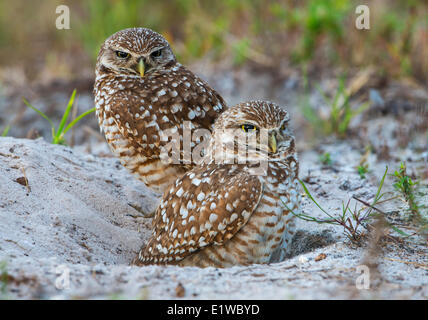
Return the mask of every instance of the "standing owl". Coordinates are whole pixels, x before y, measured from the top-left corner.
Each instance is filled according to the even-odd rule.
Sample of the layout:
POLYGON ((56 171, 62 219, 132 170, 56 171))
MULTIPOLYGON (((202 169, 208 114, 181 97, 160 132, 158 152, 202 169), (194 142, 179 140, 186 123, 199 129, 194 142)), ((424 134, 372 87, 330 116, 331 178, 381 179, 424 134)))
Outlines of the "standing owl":
MULTIPOLYGON (((170 140, 161 139, 161 133, 167 130, 176 130, 181 137, 184 121, 190 121, 193 129, 203 128, 210 129, 215 119, 225 108, 225 103, 222 97, 202 80, 175 60, 176 58, 165 38, 150 29, 142 28, 132 28, 117 32, 107 39, 101 47, 96 63, 96 77, 94 89, 96 112, 101 130, 105 133, 106 139, 113 153, 118 156, 122 164, 133 173, 149 187, 158 192, 163 192, 168 185, 192 167, 191 163, 161 161, 161 150, 170 140)), ((178 142, 183 150, 184 141, 178 142)))
POLYGON ((289 211, 298 212, 300 200, 298 177, 298 163, 294 138, 288 127, 289 117, 287 112, 273 103, 260 101, 253 101, 236 105, 222 113, 215 123, 213 135, 203 164, 187 172, 173 183, 164 194, 153 221, 153 234, 146 247, 141 250, 134 262, 138 265, 155 264, 174 264, 183 266, 216 267, 227 267, 238 264, 243 265, 266 263, 283 260, 288 249, 295 228, 294 215, 289 211))

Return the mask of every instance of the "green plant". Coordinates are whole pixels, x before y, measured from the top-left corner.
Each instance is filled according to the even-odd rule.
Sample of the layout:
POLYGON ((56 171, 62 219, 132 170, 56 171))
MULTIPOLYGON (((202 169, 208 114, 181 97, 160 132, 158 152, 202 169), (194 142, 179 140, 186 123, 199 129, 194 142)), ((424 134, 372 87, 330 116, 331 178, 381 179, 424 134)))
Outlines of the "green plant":
POLYGON ((418 181, 414 181, 406 174, 406 167, 405 163, 401 162, 400 164, 400 168, 394 172, 395 183, 393 185, 395 189, 402 193, 405 199, 409 206, 410 213, 414 216, 419 216, 419 208, 417 202, 415 198, 415 192, 414 188, 418 181))
POLYGON ((325 122, 324 127, 327 133, 334 133, 342 138, 346 134, 350 121, 357 115, 363 111, 369 106, 368 102, 364 103, 355 110, 351 108, 349 99, 351 99, 345 87, 345 83, 344 78, 340 78, 338 88, 333 98, 329 99, 319 86, 317 86, 319 91, 322 95, 325 101, 330 107, 330 118, 325 122))
MULTIPOLYGON (((329 98, 325 92, 316 84, 317 89, 322 96, 329 109, 328 117, 323 116, 311 106, 308 99, 304 103, 303 109, 303 114, 307 120, 311 123, 314 128, 320 128, 323 133, 327 135, 334 134, 341 138, 345 137, 351 120, 369 107, 369 101, 362 104, 355 109, 351 107, 350 96, 345 86, 345 81, 343 77, 339 79, 338 87, 333 97, 329 98)), ((305 95, 309 95, 307 80, 304 81, 305 95)))
POLYGON ((357 167, 357 171, 361 179, 365 179, 366 178, 365 174, 368 173, 368 165, 366 164, 364 165, 360 165, 357 167))
POLYGON ((0 135, 2 137, 8 136, 7 135, 10 129, 10 125, 7 125, 3 130, 0 135))
POLYGON ((308 60, 312 58, 316 48, 317 44, 322 37, 327 36, 331 43, 339 43, 343 41, 343 35, 345 32, 346 25, 344 23, 347 14, 349 14, 351 7, 348 2, 340 0, 320 1, 314 0, 310 0, 305 2, 304 6, 296 9, 290 14, 294 17, 290 20, 299 21, 304 26, 302 33, 300 42, 297 47, 292 56, 294 60, 298 62, 308 60))
POLYGON ((244 38, 235 43, 233 47, 235 53, 234 58, 234 62, 236 65, 240 65, 244 63, 246 60, 248 55, 248 51, 251 46, 251 42, 248 38, 244 38))
MULTIPOLYGON (((386 167, 385 172, 380 182, 375 196, 372 202, 368 203, 353 196, 353 199, 364 204, 364 206, 359 207, 356 201, 354 208, 350 206, 351 199, 348 200, 346 204, 342 200, 342 206, 341 213, 336 215, 330 213, 321 206, 313 197, 306 186, 303 181, 299 180, 299 181, 308 197, 328 218, 317 218, 304 213, 296 213, 287 207, 288 210, 295 216, 305 221, 313 222, 321 224, 329 224, 342 226, 347 237, 354 243, 359 243, 362 237, 363 233, 360 229, 361 226, 366 227, 376 215, 376 212, 381 213, 381 211, 374 206, 391 200, 395 198, 391 198, 380 201, 384 195, 381 191, 388 171, 388 167, 386 167)), ((408 235, 391 224, 390 225, 391 228, 401 234, 408 236, 408 235)))
POLYGON ((332 162, 330 153, 326 152, 319 156, 319 158, 320 162, 325 165, 330 166, 332 165, 332 162))
POLYGON ((357 167, 357 171, 360 176, 361 179, 365 179, 366 178, 365 174, 368 173, 369 169, 369 164, 367 163, 368 157, 370 153, 371 150, 370 147, 366 147, 366 150, 362 157, 361 157, 359 165, 357 167))
POLYGON ((76 94, 76 90, 74 90, 70 98, 67 106, 57 129, 55 127, 52 120, 46 115, 41 111, 33 106, 24 98, 22 99, 26 105, 48 121, 51 127, 52 131, 52 144, 59 144, 64 145, 66 144, 65 137, 64 137, 67 132, 83 118, 96 110, 93 108, 83 113, 66 125, 70 113, 72 109, 76 94))

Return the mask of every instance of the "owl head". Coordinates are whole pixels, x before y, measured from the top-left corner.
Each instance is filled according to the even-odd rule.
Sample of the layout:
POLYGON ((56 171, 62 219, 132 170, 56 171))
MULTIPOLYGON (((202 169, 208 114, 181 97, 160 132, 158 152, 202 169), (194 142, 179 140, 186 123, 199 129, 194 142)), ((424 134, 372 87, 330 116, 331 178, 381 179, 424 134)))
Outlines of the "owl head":
POLYGON ((208 155, 217 162, 229 163, 231 161, 239 163, 245 163, 264 160, 280 160, 295 152, 295 144, 293 135, 289 127, 289 115, 286 111, 274 103, 265 101, 251 101, 233 106, 222 113, 216 121, 214 125, 214 131, 208 149, 208 155))
POLYGON ((97 75, 104 73, 112 73, 120 75, 131 75, 143 77, 147 74, 174 64, 176 62, 176 58, 169 44, 165 38, 159 34, 147 28, 131 28, 119 31, 108 38, 102 45, 98 56, 96 69, 97 75))

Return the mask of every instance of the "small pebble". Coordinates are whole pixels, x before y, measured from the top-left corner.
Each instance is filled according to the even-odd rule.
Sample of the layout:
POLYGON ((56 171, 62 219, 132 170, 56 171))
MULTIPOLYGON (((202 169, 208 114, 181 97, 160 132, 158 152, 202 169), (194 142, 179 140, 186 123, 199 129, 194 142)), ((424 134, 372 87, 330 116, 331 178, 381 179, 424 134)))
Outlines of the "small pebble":
POLYGON ((314 260, 317 262, 325 259, 326 258, 326 254, 324 253, 320 253, 314 260))
POLYGON ((185 294, 185 289, 181 283, 178 283, 177 287, 175 289, 177 298, 178 297, 183 297, 185 294))

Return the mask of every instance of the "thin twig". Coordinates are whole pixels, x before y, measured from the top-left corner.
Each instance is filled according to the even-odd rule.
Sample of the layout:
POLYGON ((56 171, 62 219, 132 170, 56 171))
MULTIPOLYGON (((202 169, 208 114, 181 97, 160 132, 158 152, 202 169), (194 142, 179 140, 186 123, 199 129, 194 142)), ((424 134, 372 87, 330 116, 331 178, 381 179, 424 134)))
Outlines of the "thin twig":
MULTIPOLYGON (((75 126, 73 126, 71 130, 70 147, 74 147, 75 143, 75 126)), ((73 106, 72 113, 72 121, 76 119, 78 110, 77 104, 77 100, 76 102, 73 106)))
POLYGON ((379 209, 373 206, 367 202, 356 197, 357 196, 352 196, 352 198, 362 203, 368 207, 375 210, 384 215, 386 215, 386 213, 379 209))
POLYGON ((24 167, 21 167, 21 170, 23 174, 25 181, 25 187, 26 187, 28 192, 30 193, 31 191, 31 189, 29 185, 27 177, 25 171, 24 167))

